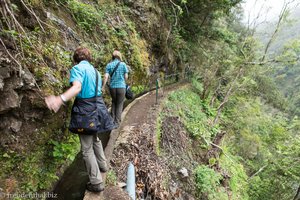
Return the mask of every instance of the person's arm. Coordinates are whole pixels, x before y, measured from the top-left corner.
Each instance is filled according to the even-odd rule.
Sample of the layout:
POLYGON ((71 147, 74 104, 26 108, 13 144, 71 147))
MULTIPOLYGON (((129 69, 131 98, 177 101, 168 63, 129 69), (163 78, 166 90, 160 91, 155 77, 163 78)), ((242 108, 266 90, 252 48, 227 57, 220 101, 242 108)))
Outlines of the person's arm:
POLYGON ((51 110, 52 110, 56 113, 60 108, 61 106, 69 100, 76 96, 81 90, 82 85, 81 84, 79 81, 76 81, 72 82, 72 87, 67 90, 67 91, 62 94, 58 96, 56 96, 52 95, 45 98, 45 103, 46 101, 47 107, 51 110))
POLYGON ((108 73, 105 73, 103 81, 102 89, 102 93, 104 93, 106 84, 108 79, 109 75, 108 73))
POLYGON ((110 75, 111 71, 110 73, 110 66, 109 68, 110 64, 110 63, 106 65, 104 77, 103 82, 102 89, 102 93, 106 92, 105 91, 106 84, 110 75))
POLYGON ((127 66, 124 62, 124 73, 125 71, 124 75, 125 81, 126 83, 128 79, 128 75, 129 71, 127 66))

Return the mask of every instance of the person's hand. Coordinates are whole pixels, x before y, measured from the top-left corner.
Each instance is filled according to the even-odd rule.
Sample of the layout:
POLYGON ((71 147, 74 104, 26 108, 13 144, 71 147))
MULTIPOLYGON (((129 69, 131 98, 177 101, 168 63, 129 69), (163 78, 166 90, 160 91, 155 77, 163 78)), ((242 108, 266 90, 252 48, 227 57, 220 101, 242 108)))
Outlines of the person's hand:
POLYGON ((103 95, 105 92, 105 87, 104 85, 101 89, 103 95))
POLYGON ((56 113, 60 108, 62 104, 63 106, 63 102, 60 96, 56 96, 53 95, 46 97, 45 100, 46 103, 48 108, 51 110, 52 110, 56 113))

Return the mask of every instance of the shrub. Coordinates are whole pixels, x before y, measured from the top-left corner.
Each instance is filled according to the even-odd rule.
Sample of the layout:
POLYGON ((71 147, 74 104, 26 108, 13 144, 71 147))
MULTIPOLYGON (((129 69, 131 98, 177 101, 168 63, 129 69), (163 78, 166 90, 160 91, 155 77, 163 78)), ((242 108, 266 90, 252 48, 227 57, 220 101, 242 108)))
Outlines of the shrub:
POLYGON ((222 176, 218 173, 216 172, 212 169, 204 165, 201 165, 196 168, 194 172, 196 185, 197 191, 198 196, 202 199, 215 200, 215 199, 222 200, 228 199, 227 195, 224 188, 220 185, 220 181, 222 180, 222 176))

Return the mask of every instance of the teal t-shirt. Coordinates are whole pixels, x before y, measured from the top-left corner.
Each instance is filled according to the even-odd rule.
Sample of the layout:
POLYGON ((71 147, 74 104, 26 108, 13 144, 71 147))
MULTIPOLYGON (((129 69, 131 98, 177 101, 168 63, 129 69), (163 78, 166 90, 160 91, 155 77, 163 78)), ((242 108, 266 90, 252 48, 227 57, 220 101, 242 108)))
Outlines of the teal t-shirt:
MULTIPOLYGON (((75 97, 80 98, 90 98, 95 96, 96 78, 94 67, 87 61, 84 60, 79 63, 72 68, 70 74, 70 78, 69 82, 72 84, 73 81, 79 81, 82 85, 82 87, 80 93, 75 97)), ((98 92, 97 96, 101 96, 101 90, 102 84, 101 75, 97 70, 98 74, 98 92)))
POLYGON ((129 72, 127 67, 125 63, 123 62, 121 62, 117 59, 116 59, 106 65, 106 73, 111 74, 118 63, 120 62, 120 63, 117 69, 111 78, 110 83, 110 88, 126 88, 126 85, 124 75, 129 72))

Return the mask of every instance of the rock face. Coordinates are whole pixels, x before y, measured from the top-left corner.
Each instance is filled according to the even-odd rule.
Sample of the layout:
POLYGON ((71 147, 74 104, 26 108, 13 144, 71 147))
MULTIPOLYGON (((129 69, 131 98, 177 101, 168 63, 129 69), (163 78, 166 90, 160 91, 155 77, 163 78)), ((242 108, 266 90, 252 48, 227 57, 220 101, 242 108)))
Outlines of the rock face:
POLYGON ((137 28, 140 32, 143 37, 151 44, 150 57, 155 57, 156 59, 152 61, 149 71, 152 73, 156 73, 161 72, 168 73, 172 73, 172 67, 175 69, 177 66, 176 59, 173 53, 172 49, 169 49, 167 39, 170 27, 166 19, 160 4, 159 2, 146 0, 123 0, 123 3, 131 8, 132 17, 136 23, 137 28))
POLYGON ((0 105, 0 130, 0 143, 2 148, 6 148, 18 151, 24 148, 24 144, 27 142, 22 141, 22 136, 21 132, 24 134, 28 134, 27 137, 36 128, 39 126, 38 124, 30 126, 34 129, 28 129, 26 130, 22 129, 24 124, 29 123, 29 121, 33 119, 34 107, 27 99, 35 97, 38 95, 32 90, 35 86, 35 80, 33 75, 27 68, 21 69, 8 55, 3 53, 6 50, 1 49, 0 70, 0 88, 1 92, 0 105), (26 118, 24 117, 26 113, 32 115, 26 118), (18 142, 22 143, 22 145, 18 145, 18 142))
MULTIPOLYGON (((0 149, 5 152, 10 151, 15 152, 30 151, 34 150, 34 146, 44 140, 47 141, 46 138, 37 138, 36 134, 39 134, 40 130, 47 127, 47 124, 52 121, 49 120, 50 114, 45 105, 43 95, 44 91, 39 88, 34 74, 29 70, 25 64, 16 61, 16 58, 12 58, 18 53, 15 49, 8 48, 11 46, 10 41, 5 38, 3 38, 6 47, 0 45, 0 89, 1 93, 0 104, 0 149), (10 55, 6 52, 9 51, 10 55)), ((57 124, 62 125, 63 121, 57 124)))
POLYGON ((4 93, 0 101, 0 114, 7 112, 14 108, 16 108, 20 106, 20 100, 18 94, 13 90, 7 90, 9 91, 4 91, 4 93))

